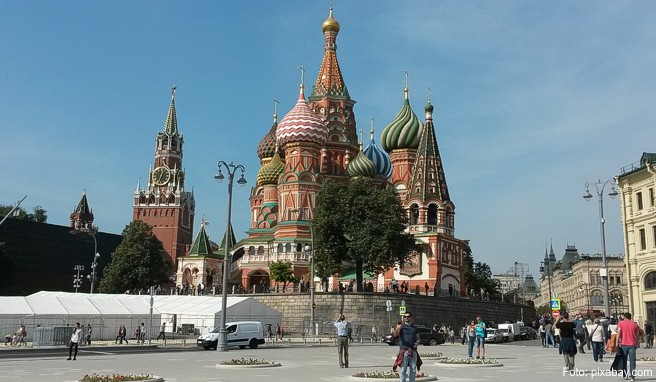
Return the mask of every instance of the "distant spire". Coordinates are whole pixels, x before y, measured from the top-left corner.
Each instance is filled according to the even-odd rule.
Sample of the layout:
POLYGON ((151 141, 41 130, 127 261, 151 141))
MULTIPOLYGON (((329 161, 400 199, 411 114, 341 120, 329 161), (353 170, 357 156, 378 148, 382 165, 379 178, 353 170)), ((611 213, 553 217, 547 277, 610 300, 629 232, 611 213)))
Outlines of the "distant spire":
POLYGON ((359 131, 359 143, 360 151, 362 151, 363 143, 363 131, 361 128, 359 131))
POLYGON ((375 119, 372 115, 372 117, 370 117, 371 124, 370 131, 370 140, 373 141, 374 141, 374 125, 375 119))
POLYGON ((404 100, 409 100, 409 96, 408 79, 408 71, 406 70, 404 70, 405 75, 405 79, 404 96, 404 100))
POLYGON ((273 99, 274 107, 274 112, 273 116, 274 120, 274 124, 277 124, 277 117, 278 119, 277 110, 277 106, 279 103, 279 101, 275 98, 273 99))
POLYGON ((178 129, 177 116, 175 106, 175 93, 177 88, 174 84, 171 90, 172 96, 164 127, 164 133, 171 135, 178 134, 178 129))
POLYGON ((428 93, 428 101, 429 105, 431 103, 432 91, 430 87, 427 87, 428 93))

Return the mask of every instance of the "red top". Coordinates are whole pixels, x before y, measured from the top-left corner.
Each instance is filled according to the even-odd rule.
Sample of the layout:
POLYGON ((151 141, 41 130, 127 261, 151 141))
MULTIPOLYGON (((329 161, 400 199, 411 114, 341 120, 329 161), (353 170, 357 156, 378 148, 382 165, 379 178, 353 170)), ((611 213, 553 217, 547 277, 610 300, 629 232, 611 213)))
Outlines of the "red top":
POLYGON ((640 329, 636 323, 628 319, 624 319, 617 324, 621 339, 620 344, 626 346, 639 346, 640 329))

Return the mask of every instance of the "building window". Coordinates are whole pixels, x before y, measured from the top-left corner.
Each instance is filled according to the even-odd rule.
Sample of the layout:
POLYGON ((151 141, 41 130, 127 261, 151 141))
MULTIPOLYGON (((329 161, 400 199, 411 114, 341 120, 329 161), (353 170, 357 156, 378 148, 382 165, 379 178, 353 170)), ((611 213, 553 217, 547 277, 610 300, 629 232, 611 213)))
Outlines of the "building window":
POLYGON ((602 305, 604 304, 603 299, 603 295, 599 292, 593 292, 590 297, 590 304, 593 305, 602 305))
POLYGON ((621 285, 621 276, 617 276, 616 279, 616 283, 617 285, 621 285))
POLYGON ((642 192, 637 192, 636 195, 637 208, 638 210, 642 210, 643 209, 642 192))
POLYGON ((595 280, 596 282, 595 276, 590 276, 590 285, 595 285, 595 280))
POLYGON ((283 251, 283 244, 281 243, 280 242, 277 246, 277 251, 278 253, 282 253, 283 251))
POLYGON ((612 276, 610 276, 609 279, 609 285, 614 285, 615 278, 612 276))
POLYGON ((646 234, 645 229, 640 229, 639 232, 640 238, 640 242, 641 250, 645 250, 646 248, 646 234))
POLYGON ((649 198, 650 206, 653 207, 654 207, 654 202, 655 204, 654 197, 655 197, 654 192, 654 188, 652 187, 650 188, 649 189, 649 198))
POLYGON ((645 276, 644 284, 644 288, 647 289, 656 289, 656 271, 652 271, 645 276))
POLYGON ((656 225, 654 226, 652 226, 653 239, 653 243, 656 248, 656 225))

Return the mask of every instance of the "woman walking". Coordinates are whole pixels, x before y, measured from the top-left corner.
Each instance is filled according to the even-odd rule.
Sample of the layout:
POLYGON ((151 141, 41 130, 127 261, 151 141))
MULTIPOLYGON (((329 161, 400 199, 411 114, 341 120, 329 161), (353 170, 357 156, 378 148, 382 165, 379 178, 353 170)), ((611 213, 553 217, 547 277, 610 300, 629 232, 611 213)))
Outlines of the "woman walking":
POLYGON ((79 343, 81 339, 82 334, 82 330, 79 322, 77 322, 74 327, 73 332, 70 339, 69 346, 69 356, 66 360, 71 360, 71 356, 72 356, 72 360, 76 360, 76 355, 77 357, 79 343), (74 355, 73 352, 73 347, 75 350, 74 355))
POLYGON ((575 366, 575 357, 577 353, 577 345, 575 335, 576 326, 573 322, 569 321, 569 314, 564 311, 554 325, 555 327, 560 329, 560 335, 561 339, 560 342, 559 353, 563 354, 566 368, 569 371, 573 370, 575 366))
POLYGON ((595 362, 603 362, 604 344, 604 340, 605 336, 603 327, 599 318, 594 320, 594 324, 587 326, 588 331, 590 340, 592 344, 593 358, 595 362))

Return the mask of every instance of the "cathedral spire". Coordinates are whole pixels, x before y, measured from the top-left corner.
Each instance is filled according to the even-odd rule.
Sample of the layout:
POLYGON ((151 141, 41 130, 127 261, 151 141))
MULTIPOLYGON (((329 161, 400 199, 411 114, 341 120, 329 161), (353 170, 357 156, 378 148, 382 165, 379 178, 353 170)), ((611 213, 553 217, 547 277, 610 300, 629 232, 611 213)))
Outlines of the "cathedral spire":
POLYGON ((413 168, 411 180, 408 185, 408 191, 407 198, 427 203, 431 201, 439 201, 443 203, 450 201, 448 190, 440 155, 434 130, 433 119, 433 112, 434 108, 430 101, 425 105, 425 124, 421 134, 417 151, 417 157, 413 168))
POLYGON ((164 127, 164 131, 166 134, 173 135, 178 134, 178 127, 176 111, 175 106, 175 97, 176 87, 177 86, 173 85, 171 93, 172 93, 171 100, 164 127))
POLYGON ((340 25, 333 17, 333 10, 331 5, 329 17, 322 25, 322 30, 325 38, 324 49, 324 55, 319 73, 311 95, 313 97, 317 97, 329 95, 350 98, 347 88, 344 82, 343 77, 337 59, 336 51, 337 47, 336 42, 336 37, 340 29, 340 25))

